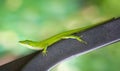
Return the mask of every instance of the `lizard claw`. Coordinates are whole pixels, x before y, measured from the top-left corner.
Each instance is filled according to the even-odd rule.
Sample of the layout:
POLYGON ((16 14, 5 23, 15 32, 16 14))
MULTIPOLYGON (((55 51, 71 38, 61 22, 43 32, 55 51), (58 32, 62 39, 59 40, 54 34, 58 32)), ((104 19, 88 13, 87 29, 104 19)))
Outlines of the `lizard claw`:
POLYGON ((43 56, 47 56, 47 51, 42 50, 44 51, 42 51, 43 56))

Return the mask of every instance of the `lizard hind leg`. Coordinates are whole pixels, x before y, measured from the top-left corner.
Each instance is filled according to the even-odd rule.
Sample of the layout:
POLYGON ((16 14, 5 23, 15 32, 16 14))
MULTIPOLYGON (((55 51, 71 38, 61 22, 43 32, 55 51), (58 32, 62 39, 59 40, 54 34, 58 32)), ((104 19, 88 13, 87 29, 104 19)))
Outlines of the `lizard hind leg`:
POLYGON ((69 38, 78 40, 80 42, 87 44, 87 42, 85 42, 85 41, 81 39, 81 37, 73 35, 69 36, 61 37, 64 39, 69 39, 69 38))

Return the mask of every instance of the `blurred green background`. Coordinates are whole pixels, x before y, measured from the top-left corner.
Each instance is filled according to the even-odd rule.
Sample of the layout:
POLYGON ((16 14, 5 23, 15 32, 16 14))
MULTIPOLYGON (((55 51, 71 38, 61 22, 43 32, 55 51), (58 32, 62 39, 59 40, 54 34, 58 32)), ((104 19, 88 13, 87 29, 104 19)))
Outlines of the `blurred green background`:
MULTIPOLYGON (((33 52, 35 51, 30 49, 29 49, 20 45, 18 42, 20 40, 28 39, 37 41, 45 39, 58 33, 76 28, 82 27, 91 24, 95 24, 97 23, 113 17, 119 17, 120 15, 120 0, 0 0, 0 65, 2 65, 15 59, 24 56, 33 52)), ((84 55, 62 62, 50 71, 118 71, 120 70, 119 65, 120 67, 120 47, 120 43, 115 43, 115 44, 99 49, 84 55)))

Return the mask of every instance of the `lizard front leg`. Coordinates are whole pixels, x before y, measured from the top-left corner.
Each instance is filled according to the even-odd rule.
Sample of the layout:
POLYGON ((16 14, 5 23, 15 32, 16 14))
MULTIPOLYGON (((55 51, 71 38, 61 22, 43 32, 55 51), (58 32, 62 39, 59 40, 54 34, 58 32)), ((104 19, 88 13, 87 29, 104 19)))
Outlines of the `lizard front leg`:
POLYGON ((48 46, 44 46, 42 53, 43 55, 47 55, 47 50, 48 46))

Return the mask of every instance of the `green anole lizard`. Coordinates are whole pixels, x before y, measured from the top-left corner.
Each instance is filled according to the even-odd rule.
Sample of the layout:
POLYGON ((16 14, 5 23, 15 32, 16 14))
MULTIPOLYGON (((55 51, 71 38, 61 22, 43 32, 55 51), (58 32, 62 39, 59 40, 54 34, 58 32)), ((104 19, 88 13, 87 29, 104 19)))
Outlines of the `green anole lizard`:
POLYGON ((33 49, 39 50, 43 50, 42 53, 45 54, 47 53, 47 49, 49 46, 62 39, 69 39, 69 38, 78 40, 78 41, 86 44, 88 42, 83 41, 79 36, 72 35, 75 33, 82 32, 88 29, 92 28, 101 24, 103 24, 101 23, 99 24, 93 24, 80 28, 75 29, 68 31, 60 33, 49 38, 41 41, 36 41, 28 40, 18 41, 22 44, 25 45, 30 48, 33 49))

